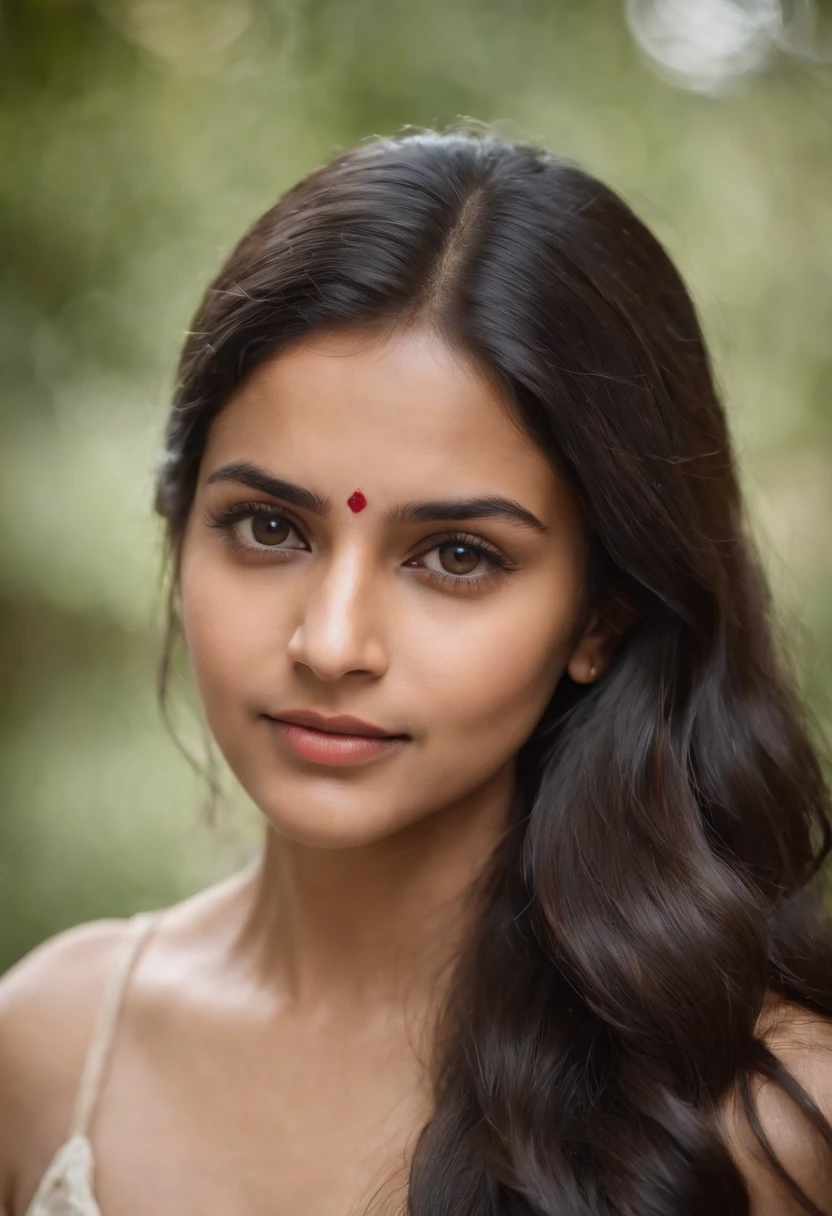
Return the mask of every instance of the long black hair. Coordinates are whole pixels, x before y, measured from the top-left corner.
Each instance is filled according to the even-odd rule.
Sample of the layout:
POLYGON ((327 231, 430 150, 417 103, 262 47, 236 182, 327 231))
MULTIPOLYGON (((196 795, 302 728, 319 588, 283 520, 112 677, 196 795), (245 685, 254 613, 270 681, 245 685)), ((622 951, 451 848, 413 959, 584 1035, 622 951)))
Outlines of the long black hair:
MULTIPOLYGON (((768 594, 744 520, 734 456, 694 306, 667 253, 619 196, 581 169, 530 144, 506 142, 483 130, 450 129, 371 139, 310 173, 253 224, 206 291, 184 346, 155 503, 166 524, 174 575, 210 422, 253 368, 296 339, 333 328, 423 324, 475 358, 500 387, 514 415, 576 492, 591 536, 590 595, 595 603, 626 602, 632 622, 603 678, 581 689, 565 675, 519 759, 515 818, 492 863, 483 911, 456 968, 436 1036, 435 1109, 414 1151, 407 1209, 416 1216, 736 1216, 749 1210, 746 1187, 722 1136, 715 1111, 727 1093, 738 1092, 775 1171, 784 1174, 756 1117, 750 1082, 762 1074, 785 1088, 832 1152, 832 1127, 756 1031, 769 992, 832 1018, 832 927, 816 886, 831 837, 828 792, 788 673, 774 643, 768 594)), ((785 1177, 807 1213, 820 1210, 785 1177)))

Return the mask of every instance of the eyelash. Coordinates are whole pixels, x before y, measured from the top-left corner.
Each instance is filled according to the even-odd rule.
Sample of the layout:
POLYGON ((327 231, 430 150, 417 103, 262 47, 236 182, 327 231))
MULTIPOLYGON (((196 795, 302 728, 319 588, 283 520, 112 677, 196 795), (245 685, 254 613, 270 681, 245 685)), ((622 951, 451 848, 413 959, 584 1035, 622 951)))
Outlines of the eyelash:
MULTIPOLYGON (((457 544, 485 557, 495 567, 489 574, 470 577, 424 568, 431 578, 444 585, 452 586, 456 589, 474 588, 510 573, 517 567, 497 549, 478 538, 461 532, 449 532, 430 538, 432 543, 408 560, 420 558, 438 548, 453 544, 457 544)), ((221 532, 222 538, 232 552, 267 553, 270 547, 258 548, 240 541, 234 531, 234 525, 257 515, 284 520, 305 540, 301 526, 286 509, 278 509, 262 503, 241 503, 227 509, 208 514, 204 520, 206 525, 221 532)), ((281 550, 275 547, 275 552, 291 552, 294 550, 281 550)))

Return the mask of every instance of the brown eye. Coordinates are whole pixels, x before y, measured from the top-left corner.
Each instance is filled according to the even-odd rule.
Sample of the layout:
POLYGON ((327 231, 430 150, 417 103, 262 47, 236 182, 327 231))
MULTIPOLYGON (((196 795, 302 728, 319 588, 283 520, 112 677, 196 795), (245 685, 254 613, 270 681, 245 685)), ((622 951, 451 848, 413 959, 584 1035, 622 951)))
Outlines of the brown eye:
POLYGON ((443 568, 449 573, 455 575, 463 575, 472 573, 476 569, 482 555, 472 546, 456 543, 449 543, 438 547, 438 551, 443 568))
POLYGON ((249 526, 252 538, 257 545, 272 546, 282 544, 293 530, 293 527, 289 521, 282 517, 270 514, 261 513, 250 516, 249 526))

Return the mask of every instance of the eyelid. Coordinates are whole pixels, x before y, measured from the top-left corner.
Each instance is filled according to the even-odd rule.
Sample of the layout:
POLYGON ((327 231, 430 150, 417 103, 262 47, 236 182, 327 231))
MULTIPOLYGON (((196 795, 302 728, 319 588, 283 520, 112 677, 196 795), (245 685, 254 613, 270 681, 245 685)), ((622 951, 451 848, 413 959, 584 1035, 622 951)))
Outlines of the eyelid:
POLYGON ((207 526, 222 529, 257 514, 265 514, 284 518, 303 535, 305 527, 290 509, 273 503, 263 502, 247 501, 234 504, 227 508, 208 511, 203 519, 207 526))
MULTIPOLYGON (((206 515, 204 521, 206 525, 220 527, 258 513, 276 515, 285 518, 300 530, 304 532, 304 525, 289 507, 263 500, 259 501, 252 500, 236 503, 227 508, 209 511, 206 515)), ((482 548, 496 556, 505 558, 505 555, 497 545, 478 534, 467 532, 457 527, 449 526, 423 538, 419 543, 426 546, 429 541, 435 545, 455 541, 482 548)))
POLYGON ((451 529, 423 539, 420 550, 413 557, 418 557, 437 548, 446 545, 458 544, 482 552, 494 562, 508 569, 513 569, 516 565, 497 546, 479 536, 451 529))
MULTIPOLYGON (((420 547, 409 560, 419 558, 442 546, 456 544, 463 545, 481 553, 497 568, 488 575, 482 575, 472 578, 456 576, 446 572, 429 571, 435 578, 451 580, 459 584, 475 585, 485 581, 495 573, 510 572, 518 567, 500 548, 481 536, 458 529, 449 528, 442 531, 438 531, 422 539, 420 547)), ((203 519, 205 524, 220 531, 231 529, 233 525, 258 514, 272 515, 285 519, 298 533, 304 541, 308 543, 303 526, 290 509, 278 504, 261 500, 240 502, 226 508, 208 512, 203 519)), ((269 553, 269 546, 257 547, 237 540, 236 547, 252 553, 269 553)), ((282 550, 275 546, 274 552, 293 552, 289 549, 282 550)))

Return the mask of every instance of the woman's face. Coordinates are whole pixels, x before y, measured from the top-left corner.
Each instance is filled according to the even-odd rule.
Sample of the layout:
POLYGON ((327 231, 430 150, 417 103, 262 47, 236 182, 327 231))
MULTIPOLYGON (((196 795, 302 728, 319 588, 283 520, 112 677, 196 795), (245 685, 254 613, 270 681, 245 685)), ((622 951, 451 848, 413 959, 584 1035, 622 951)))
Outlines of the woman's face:
POLYGON ((277 831, 301 843, 337 848, 370 843, 455 807, 509 804, 515 754, 533 730, 564 670, 584 681, 597 661, 592 634, 575 643, 586 569, 586 540, 576 499, 531 440, 521 432, 477 365, 422 329, 393 334, 319 335, 275 357, 253 373, 212 423, 182 549, 181 592, 186 643, 210 727, 237 778, 277 831), (282 716, 298 711, 355 717, 402 738, 378 744, 279 724, 282 716))

